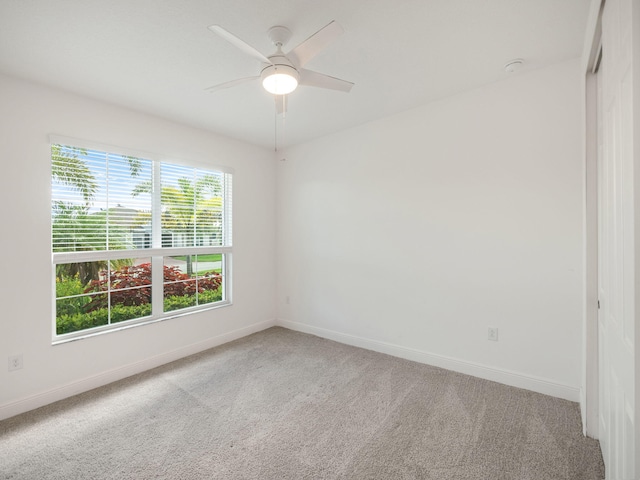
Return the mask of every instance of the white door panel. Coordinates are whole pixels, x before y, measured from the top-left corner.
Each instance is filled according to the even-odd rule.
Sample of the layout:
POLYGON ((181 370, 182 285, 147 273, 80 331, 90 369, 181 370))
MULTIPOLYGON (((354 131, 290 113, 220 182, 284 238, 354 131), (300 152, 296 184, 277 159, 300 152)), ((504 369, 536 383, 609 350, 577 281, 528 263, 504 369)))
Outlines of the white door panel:
POLYGON ((598 281, 600 309, 598 314, 599 382, 600 413, 599 417, 600 441, 606 468, 607 479, 616 480, 636 479, 635 438, 635 296, 635 265, 633 156, 631 50, 631 0, 606 0, 602 20, 602 60, 598 74, 598 281))

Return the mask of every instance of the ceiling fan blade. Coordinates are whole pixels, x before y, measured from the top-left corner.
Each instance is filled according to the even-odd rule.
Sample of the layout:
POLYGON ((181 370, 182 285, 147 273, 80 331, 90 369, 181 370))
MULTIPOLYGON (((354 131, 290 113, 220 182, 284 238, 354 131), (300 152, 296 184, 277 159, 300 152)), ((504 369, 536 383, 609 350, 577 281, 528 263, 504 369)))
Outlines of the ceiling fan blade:
POLYGON ((293 63, 299 67, 303 66, 320 52, 344 32, 343 28, 336 22, 332 21, 327 25, 311 36, 289 52, 287 56, 293 63))
POLYGON ((218 25, 212 25, 208 27, 211 31, 215 33, 247 54, 252 56, 257 59, 265 63, 271 64, 272 62, 265 56, 256 49, 222 27, 218 25))
POLYGON ((300 79, 300 84, 305 85, 341 91, 349 93, 354 84, 354 83, 309 70, 303 69, 299 69, 300 79))
POLYGON ((226 82, 206 88, 205 90, 211 93, 219 90, 229 88, 245 83, 256 80, 260 78, 259 76, 254 76, 250 77, 246 77, 226 82))
POLYGON ((274 95, 275 99, 276 109, 276 113, 279 115, 285 113, 287 110, 288 99, 287 95, 274 95))

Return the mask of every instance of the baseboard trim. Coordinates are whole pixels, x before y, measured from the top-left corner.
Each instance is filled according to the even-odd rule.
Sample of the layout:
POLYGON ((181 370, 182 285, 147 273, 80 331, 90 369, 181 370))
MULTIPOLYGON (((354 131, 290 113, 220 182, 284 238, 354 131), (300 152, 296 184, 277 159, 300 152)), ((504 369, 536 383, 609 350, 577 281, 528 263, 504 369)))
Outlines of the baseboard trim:
POLYGON ((542 378, 526 375, 516 372, 478 364, 385 342, 365 338, 323 328, 286 320, 277 320, 276 325, 293 330, 311 334, 342 343, 446 369, 520 388, 576 402, 580 402, 580 389, 558 383, 542 378))
POLYGON ((206 340, 198 342, 124 366, 120 367, 77 381, 0 406, 0 420, 8 418, 102 386, 200 352, 269 328, 276 325, 276 321, 264 321, 212 337, 206 340))

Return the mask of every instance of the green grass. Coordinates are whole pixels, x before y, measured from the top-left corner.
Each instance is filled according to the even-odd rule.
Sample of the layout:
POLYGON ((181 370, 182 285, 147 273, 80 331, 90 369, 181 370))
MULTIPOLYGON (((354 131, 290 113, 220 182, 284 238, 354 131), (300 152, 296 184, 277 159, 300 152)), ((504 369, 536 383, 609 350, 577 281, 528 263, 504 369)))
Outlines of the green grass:
MULTIPOLYGON (((223 254, 202 254, 197 256, 198 263, 199 262, 216 262, 221 261, 222 255, 223 254)), ((187 256, 176 256, 175 259, 185 261, 187 260, 187 256)))
POLYGON ((211 269, 199 270, 197 273, 198 276, 203 276, 207 274, 214 273, 216 273, 221 274, 222 272, 221 268, 216 268, 218 269, 211 269))

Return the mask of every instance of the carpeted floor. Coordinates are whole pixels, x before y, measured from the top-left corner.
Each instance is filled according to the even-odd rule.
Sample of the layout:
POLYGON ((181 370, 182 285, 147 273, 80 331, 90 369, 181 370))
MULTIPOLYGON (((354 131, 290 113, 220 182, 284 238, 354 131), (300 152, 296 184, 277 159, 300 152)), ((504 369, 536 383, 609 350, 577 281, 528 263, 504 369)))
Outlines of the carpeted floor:
POLYGON ((281 328, 273 328, 87 393, 0 422, 0 478, 5 479, 283 479, 354 479, 593 480, 605 478, 598 442, 582 436, 578 404, 361 349, 281 328))

